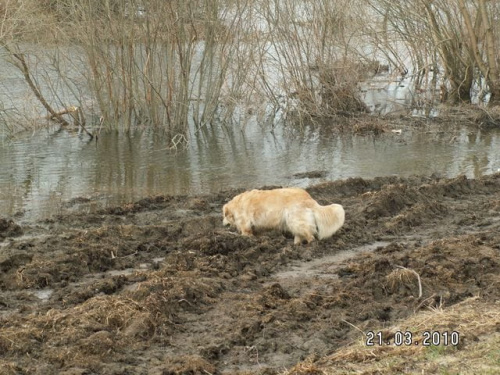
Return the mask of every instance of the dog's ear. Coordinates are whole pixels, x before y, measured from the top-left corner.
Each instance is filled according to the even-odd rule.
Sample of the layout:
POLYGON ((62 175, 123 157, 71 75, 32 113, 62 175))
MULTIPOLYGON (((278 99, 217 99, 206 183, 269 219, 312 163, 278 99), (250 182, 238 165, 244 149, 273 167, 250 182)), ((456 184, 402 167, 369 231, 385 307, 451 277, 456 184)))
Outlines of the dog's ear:
POLYGON ((234 219, 232 214, 228 206, 228 204, 227 204, 223 206, 223 224, 224 226, 228 225, 232 225, 234 223, 234 219))
POLYGON ((233 215, 229 207, 228 208, 228 204, 225 204, 223 207, 223 217, 225 218, 232 219, 233 217, 233 215))

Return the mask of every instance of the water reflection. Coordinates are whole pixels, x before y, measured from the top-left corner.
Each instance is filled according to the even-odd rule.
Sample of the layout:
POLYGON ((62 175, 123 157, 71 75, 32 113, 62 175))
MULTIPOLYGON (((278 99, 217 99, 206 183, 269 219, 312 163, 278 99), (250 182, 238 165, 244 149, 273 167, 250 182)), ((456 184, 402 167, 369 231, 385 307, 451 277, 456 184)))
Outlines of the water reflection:
POLYGON ((464 173, 471 178, 498 171, 500 159, 496 150, 500 147, 499 133, 465 129, 437 132, 417 131, 379 136, 332 136, 310 128, 301 132, 288 132, 278 128, 273 134, 256 126, 250 126, 243 131, 236 129, 207 129, 191 137, 192 141, 186 149, 170 151, 167 137, 153 132, 139 132, 131 134, 110 133, 101 135, 97 143, 68 132, 45 131, 9 140, 0 140, 0 216, 10 216, 19 211, 26 211, 25 218, 43 217, 58 212, 74 197, 86 197, 107 205, 119 204, 155 194, 193 194, 214 192, 233 187, 251 188, 266 185, 285 185, 304 186, 324 180, 333 180, 354 177, 372 178, 378 176, 440 173, 444 176, 453 176, 464 173), (314 170, 327 171, 320 179, 294 178, 293 174, 314 170))

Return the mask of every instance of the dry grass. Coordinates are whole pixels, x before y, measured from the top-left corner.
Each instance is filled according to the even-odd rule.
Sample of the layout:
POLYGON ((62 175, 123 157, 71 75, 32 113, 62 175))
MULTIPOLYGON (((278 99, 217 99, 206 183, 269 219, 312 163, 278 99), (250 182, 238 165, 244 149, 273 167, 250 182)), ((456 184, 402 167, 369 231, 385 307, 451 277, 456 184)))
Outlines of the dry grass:
MULTIPOLYGON (((134 291, 124 292, 118 295, 97 295, 78 305, 66 308, 52 309, 44 313, 37 312, 28 314, 14 313, 0 319, 0 355, 8 356, 19 355, 37 355, 49 358, 51 362, 63 367, 70 361, 72 365, 90 367, 97 371, 106 357, 113 353, 120 353, 125 349, 135 348, 140 350, 152 340, 163 340, 177 329, 179 322, 178 313, 183 310, 198 311, 211 302, 220 289, 220 285, 212 280, 199 277, 192 271, 180 271, 171 276, 172 270, 165 269, 160 271, 148 273, 145 281, 139 282, 134 291)), ((15 373, 15 367, 9 362, 0 360, 0 373, 15 373)), ((196 368, 207 367, 203 359, 190 362, 196 368)))
POLYGON ((369 134, 369 133, 377 135, 388 132, 389 130, 387 123, 373 117, 365 117, 363 118, 357 118, 354 122, 351 127, 352 131, 357 134, 369 134))
POLYGON ((418 284, 418 298, 422 298, 422 285, 421 280, 419 275, 416 271, 403 267, 399 267, 386 276, 390 289, 394 291, 398 289, 403 286, 411 290, 417 281, 418 284))
POLYGON ((282 374, 284 375, 324 375, 325 373, 318 365, 314 364, 312 359, 308 359, 296 365, 292 368, 282 374))
MULTIPOLYGON (((369 347, 365 345, 365 336, 349 346, 341 348, 331 355, 320 359, 314 362, 308 361, 301 363, 284 373, 284 375, 301 374, 319 374, 324 375, 348 373, 380 373, 399 372, 420 374, 425 373, 434 373, 445 366, 447 373, 474 374, 480 373, 489 374, 499 373, 500 367, 500 352, 499 348, 500 338, 499 330, 500 322, 500 303, 483 302, 480 297, 474 297, 445 309, 439 308, 420 312, 394 326, 389 329, 393 333, 397 331, 412 331, 413 339, 422 342, 424 332, 429 331, 450 332, 455 331, 459 333, 460 341, 459 346, 431 346, 425 347, 421 345, 402 346, 388 345, 369 347), (310 369, 315 372, 306 372, 310 369)), ((394 277, 398 279, 406 277, 399 271, 394 277)))
MULTIPOLYGON (((40 350, 43 344, 48 351, 68 344, 68 351, 71 344, 80 343, 82 339, 88 341, 93 332, 101 332, 115 333, 124 329, 135 319, 142 318, 146 321, 151 319, 150 313, 130 298, 121 297, 99 296, 88 300, 79 306, 60 310, 53 309, 42 315, 36 313, 25 316, 13 315, 3 320, 0 330, 0 352, 5 353, 9 352, 30 353, 40 350)), ((86 347, 96 355, 105 355, 105 352, 95 352, 90 344, 86 347)), ((82 355, 88 354, 88 350, 83 350, 82 355)))

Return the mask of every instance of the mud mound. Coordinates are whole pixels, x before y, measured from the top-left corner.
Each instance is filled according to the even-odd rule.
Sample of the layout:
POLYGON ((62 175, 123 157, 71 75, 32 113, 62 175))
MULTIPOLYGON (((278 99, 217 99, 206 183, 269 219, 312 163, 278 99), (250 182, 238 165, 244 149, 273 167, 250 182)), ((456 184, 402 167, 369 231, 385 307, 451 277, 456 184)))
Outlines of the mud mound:
POLYGON ((389 233, 397 233, 402 231, 406 231, 411 228, 424 224, 433 218, 446 214, 447 210, 446 206, 436 201, 428 201, 424 203, 416 203, 407 207, 402 210, 395 216, 390 219, 386 224, 389 233))
POLYGON ((435 306, 443 304, 450 305, 479 294, 495 299, 500 296, 498 287, 500 267, 500 260, 497 245, 499 238, 496 234, 489 233, 463 236, 436 241, 422 247, 414 248, 395 243, 360 258, 354 258, 348 266, 339 270, 338 274, 344 282, 343 290, 361 290, 366 291, 363 298, 369 298, 376 302, 391 302, 388 306, 390 315, 387 320, 403 317, 424 307, 435 306))
POLYGON ((387 186, 399 184, 410 187, 417 187, 427 183, 435 183, 439 181, 439 178, 435 177, 415 176, 407 178, 403 178, 395 176, 388 177, 378 177, 371 180, 367 180, 360 178, 349 178, 345 180, 330 182, 326 182, 315 185, 305 189, 317 199, 327 199, 333 196, 347 197, 356 196, 364 193, 378 191, 387 186))
POLYGON ((462 177, 453 179, 384 177, 371 180, 355 179, 323 183, 307 189, 322 204, 341 203, 346 211, 346 224, 332 238, 305 246, 293 246, 293 239, 276 232, 266 232, 254 237, 246 237, 222 227, 221 206, 242 190, 233 190, 205 196, 151 197, 132 204, 91 213, 71 213, 22 227, 25 236, 13 237, 20 229, 8 220, 0 222, 0 236, 9 236, 0 246, 0 372, 40 374, 128 373, 141 374, 276 374, 304 359, 310 360, 295 366, 296 373, 318 373, 311 355, 323 356, 359 338, 359 332, 386 326, 430 308, 442 309, 477 295, 487 303, 500 299, 500 219, 500 174, 473 180, 462 177))
POLYGON ((298 179, 311 178, 309 179, 318 178, 322 178, 326 177, 327 173, 327 171, 321 170, 316 170, 314 171, 302 172, 293 174, 293 177, 298 179))
POLYGON ((196 237, 186 241, 185 244, 188 249, 199 251, 205 255, 212 256, 217 254, 228 255, 236 251, 251 247, 254 242, 252 238, 241 236, 236 233, 213 232, 212 236, 206 237, 196 237))
POLYGON ((379 192, 371 193, 367 193, 366 196, 369 200, 368 206, 365 210, 366 216, 371 219, 383 217, 393 216, 405 208, 411 206, 424 199, 423 195, 414 189, 408 187, 405 185, 400 184, 396 185, 390 185, 379 192))
MULTIPOLYGON (((0 353, 9 355, 35 353, 64 368, 68 363, 72 366, 83 366, 95 372, 103 371, 103 363, 110 356, 116 356, 131 349, 141 349, 149 341, 164 343, 172 333, 179 329, 185 321, 179 314, 184 311, 197 312, 212 301, 222 289, 220 283, 213 280, 200 277, 196 272, 177 272, 174 277, 170 277, 171 271, 165 270, 160 272, 155 272, 130 292, 115 296, 96 296, 74 307, 63 309, 53 309, 42 315, 32 313, 21 319, 1 318, 0 353)), ((37 373, 32 367, 30 373, 37 373)))
POLYGON ((19 236, 23 234, 23 232, 22 228, 11 220, 0 218, 0 241, 8 237, 14 237, 19 236))

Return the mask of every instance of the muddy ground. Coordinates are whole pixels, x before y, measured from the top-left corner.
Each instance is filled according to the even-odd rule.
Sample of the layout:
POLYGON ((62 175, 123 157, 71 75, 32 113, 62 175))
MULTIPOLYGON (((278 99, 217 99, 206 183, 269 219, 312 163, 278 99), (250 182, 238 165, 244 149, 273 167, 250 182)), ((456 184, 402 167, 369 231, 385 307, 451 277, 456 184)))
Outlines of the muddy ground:
MULTIPOLYGON (((319 203, 340 202, 346 209, 346 225, 330 239, 305 246, 294 246, 292 237, 272 232, 249 239, 221 226, 221 206, 241 189, 203 196, 167 196, 148 198, 132 204, 91 213, 70 213, 35 223, 19 225, 11 220, 0 220, 0 374, 280 374, 300 361, 324 357, 359 339, 360 332, 392 325, 421 311, 452 306, 471 297, 477 297, 484 302, 496 302, 500 295, 500 173, 475 180, 459 177, 452 179, 433 177, 354 179, 320 184, 307 189, 319 203), (417 275, 421 281, 421 295, 417 275)), ((67 203, 85 212, 86 198, 67 203)), ((300 374, 320 374, 309 368, 300 374)))

